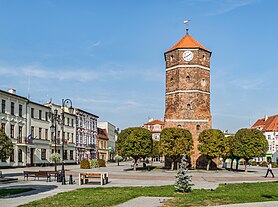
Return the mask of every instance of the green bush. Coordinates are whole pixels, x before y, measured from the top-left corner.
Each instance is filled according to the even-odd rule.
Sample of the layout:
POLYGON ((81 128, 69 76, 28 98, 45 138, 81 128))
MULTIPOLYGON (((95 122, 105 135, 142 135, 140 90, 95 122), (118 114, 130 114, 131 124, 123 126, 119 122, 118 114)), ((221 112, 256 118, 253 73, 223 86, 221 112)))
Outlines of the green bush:
POLYGON ((90 169, 90 164, 89 160, 85 159, 82 159, 80 163, 80 169, 90 169))
POLYGON ((106 167, 105 160, 101 159, 98 159, 98 163, 99 167, 106 167))
POLYGON ((257 162, 256 161, 252 161, 252 166, 257 166, 257 162))
POLYGON ((268 167, 266 166, 268 165, 266 161, 263 161, 260 166, 264 167, 268 167))
POLYGON ((276 162, 272 162, 272 166, 273 168, 277 168, 278 166, 276 162))
POLYGON ((97 160, 96 159, 92 159, 90 162, 91 166, 91 168, 99 168, 99 165, 97 160))

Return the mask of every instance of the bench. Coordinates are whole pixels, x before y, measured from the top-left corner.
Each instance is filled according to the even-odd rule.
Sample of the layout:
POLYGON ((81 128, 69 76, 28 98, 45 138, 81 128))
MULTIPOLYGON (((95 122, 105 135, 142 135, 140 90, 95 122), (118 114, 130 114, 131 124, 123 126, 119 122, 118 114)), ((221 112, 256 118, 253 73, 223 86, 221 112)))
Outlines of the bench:
POLYGON ((51 181, 51 175, 54 175, 56 177, 58 175, 58 171, 24 171, 24 181, 26 176, 27 180, 28 180, 28 177, 34 177, 36 181, 36 178, 38 178, 38 181, 40 177, 45 177, 47 180, 47 182, 51 181))
POLYGON ((95 181, 100 182, 101 185, 107 184, 108 182, 108 172, 88 172, 86 173, 79 173, 79 185, 86 184, 90 181, 95 181))
POLYGON ((36 179, 38 172, 39 171, 24 171, 23 173, 24 177, 24 181, 26 177, 27 178, 27 182, 29 177, 34 177, 36 179))

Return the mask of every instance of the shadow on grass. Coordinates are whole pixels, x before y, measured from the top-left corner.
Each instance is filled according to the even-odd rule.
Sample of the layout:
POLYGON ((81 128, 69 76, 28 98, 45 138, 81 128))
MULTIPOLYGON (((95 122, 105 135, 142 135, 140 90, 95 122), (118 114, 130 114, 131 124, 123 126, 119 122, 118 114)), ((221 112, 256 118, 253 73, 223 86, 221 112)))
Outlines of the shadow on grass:
POLYGON ((3 199, 10 198, 14 198, 28 196, 38 194, 44 192, 50 191, 58 187, 54 185, 15 185, 13 186, 4 187, 0 188, 1 189, 8 189, 25 188, 29 188, 33 189, 33 190, 26 192, 21 193, 13 195, 1 197, 3 199))

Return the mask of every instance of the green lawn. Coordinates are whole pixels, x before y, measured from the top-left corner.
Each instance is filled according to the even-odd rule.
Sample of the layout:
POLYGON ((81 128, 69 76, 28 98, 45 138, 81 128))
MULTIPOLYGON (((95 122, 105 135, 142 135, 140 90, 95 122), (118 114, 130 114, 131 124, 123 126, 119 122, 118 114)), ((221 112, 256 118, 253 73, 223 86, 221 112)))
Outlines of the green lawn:
POLYGON ((0 189, 0 196, 8 196, 17 194, 30 191, 34 189, 31 188, 14 188, 10 189, 0 189))
POLYGON ((202 206, 237 203, 267 201, 271 201, 278 200, 278 182, 273 182, 269 183, 252 183, 234 184, 220 185, 215 191, 205 190, 193 190, 193 192, 185 194, 174 192, 174 186, 152 187, 126 187, 96 188, 86 188, 58 194, 41 200, 32 202, 23 206, 57 206, 61 207, 66 206, 70 207, 77 206, 92 206, 96 207, 113 206, 124 202, 130 199, 140 196, 162 196, 175 197, 165 205, 169 207, 190 206, 202 206))

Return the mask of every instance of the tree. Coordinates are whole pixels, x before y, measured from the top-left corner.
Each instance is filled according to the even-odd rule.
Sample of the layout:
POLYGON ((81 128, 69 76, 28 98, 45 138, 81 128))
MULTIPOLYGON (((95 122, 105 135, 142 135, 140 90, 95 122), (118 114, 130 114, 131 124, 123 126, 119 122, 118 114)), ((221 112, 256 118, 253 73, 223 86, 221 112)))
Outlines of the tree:
POLYGON ((224 140, 225 136, 224 136, 223 132, 217 129, 208 129, 201 132, 198 139, 199 143, 198 148, 201 154, 205 155, 208 159, 207 170, 209 170, 210 164, 212 160, 213 159, 222 155, 222 151, 223 153, 225 150, 225 145, 224 140))
POLYGON ((188 156, 190 156, 192 148, 193 148, 193 141, 191 133, 188 130, 180 128, 166 128, 162 130, 160 137, 160 151, 162 155, 167 156, 171 158, 174 164, 173 166, 172 164, 172 169, 177 169, 177 162, 185 152, 188 156))
POLYGON ((181 161, 181 166, 177 174, 176 179, 175 185, 176 191, 181 192, 190 192, 192 191, 191 186, 193 185, 192 183, 191 176, 187 174, 188 172, 188 165, 189 165, 186 158, 186 155, 184 155, 181 161))
POLYGON ((159 147, 160 145, 159 141, 155 141, 154 139, 153 143, 153 147, 151 155, 152 158, 155 158, 160 156, 160 151, 159 147))
POLYGON ((118 136, 117 144, 118 154, 122 156, 128 157, 132 157, 134 160, 134 165, 133 167, 135 171, 136 169, 136 165, 139 158, 144 158, 151 155, 153 146, 153 143, 152 136, 149 130, 140 127, 136 127, 134 128, 128 128, 124 130, 122 130, 120 134, 118 136))
POLYGON ((263 156, 266 154, 268 147, 268 142, 263 134, 260 130, 243 128, 243 129, 238 130, 236 134, 235 133, 235 138, 233 142, 233 154, 238 157, 243 158, 245 161, 245 171, 247 171, 247 164, 248 160, 253 158, 254 157, 263 156))
POLYGON ((11 154, 12 154, 13 146, 12 142, 8 137, 4 131, 5 130, 0 129, 0 160, 4 160, 8 159, 11 154))

